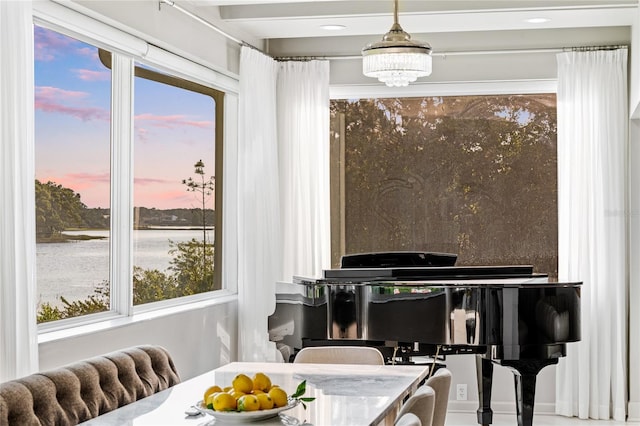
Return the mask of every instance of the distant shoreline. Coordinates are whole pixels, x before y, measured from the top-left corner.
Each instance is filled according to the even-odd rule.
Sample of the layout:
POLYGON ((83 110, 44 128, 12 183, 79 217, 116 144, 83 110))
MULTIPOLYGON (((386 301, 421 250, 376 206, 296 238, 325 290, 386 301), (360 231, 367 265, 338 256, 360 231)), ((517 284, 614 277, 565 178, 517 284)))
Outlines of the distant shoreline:
MULTIPOLYGON (((94 236, 83 234, 65 234, 65 232, 100 231, 108 231, 108 228, 74 228, 72 229, 68 229, 57 235, 49 237, 40 237, 36 236, 36 243, 58 243, 93 240, 107 239, 109 237, 103 236, 94 236)), ((203 231, 202 227, 192 226, 143 226, 134 228, 134 230, 145 230, 182 231, 186 230, 191 231, 203 231)), ((214 226, 205 228, 206 231, 214 231, 214 226)))
POLYGON ((54 236, 48 237, 36 237, 36 243, 59 243, 75 241, 82 241, 98 239, 105 239, 108 237, 101 236, 79 235, 70 235, 62 233, 54 236))
MULTIPOLYGON (((200 226, 143 226, 134 228, 134 230, 186 230, 201 231, 204 229, 200 226)), ((205 228, 208 232, 214 229, 213 225, 210 227, 208 226, 205 228)))

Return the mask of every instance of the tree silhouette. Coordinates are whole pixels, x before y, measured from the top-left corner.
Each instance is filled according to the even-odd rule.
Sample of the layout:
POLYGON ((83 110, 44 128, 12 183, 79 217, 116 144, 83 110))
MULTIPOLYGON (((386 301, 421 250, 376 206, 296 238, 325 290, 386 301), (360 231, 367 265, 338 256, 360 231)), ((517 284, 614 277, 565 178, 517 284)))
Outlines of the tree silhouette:
POLYGON ((206 274, 203 272, 207 270, 206 264, 207 260, 206 221, 206 199, 215 191, 215 177, 211 176, 205 180, 204 163, 200 160, 194 164, 194 173, 200 177, 195 180, 190 177, 182 181, 183 184, 187 186, 187 191, 190 192, 199 193, 201 198, 202 226, 203 235, 202 246, 202 278, 204 281, 206 274))
POLYGON ((36 234, 38 238, 51 238, 56 236, 66 229, 74 227, 79 227, 84 225, 83 214, 87 209, 85 205, 81 202, 80 195, 72 190, 50 181, 43 184, 39 180, 35 180, 36 230, 36 234))

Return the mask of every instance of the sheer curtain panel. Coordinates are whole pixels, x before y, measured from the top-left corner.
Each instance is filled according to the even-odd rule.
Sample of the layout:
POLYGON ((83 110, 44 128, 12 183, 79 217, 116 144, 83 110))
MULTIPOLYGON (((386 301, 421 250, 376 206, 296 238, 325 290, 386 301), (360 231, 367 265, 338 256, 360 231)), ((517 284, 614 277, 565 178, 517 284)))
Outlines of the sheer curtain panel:
POLYGON ((275 283, 281 273, 282 252, 280 227, 276 101, 277 61, 251 48, 243 46, 241 50, 240 71, 238 152, 238 308, 239 317, 238 326, 239 360, 244 361, 269 361, 277 359, 274 345, 268 341, 267 318, 275 309, 275 283))
POLYGON ((281 215, 283 238, 283 261, 282 280, 290 281, 294 275, 311 277, 320 276, 321 270, 330 268, 329 179, 329 61, 295 62, 280 62, 277 90, 281 215))
POLYGON ((584 418, 625 420, 626 411, 627 362, 626 257, 626 156, 628 141, 627 84, 627 49, 605 51, 566 52, 558 55, 558 135, 559 281, 582 281, 581 312, 582 338, 580 342, 567 345, 567 358, 561 359, 556 371, 556 413, 584 418))
POLYGON ((34 111, 33 30, 31 1, 0 1, 0 382, 27 375, 37 370, 38 358, 36 315, 35 249, 34 130, 34 111))

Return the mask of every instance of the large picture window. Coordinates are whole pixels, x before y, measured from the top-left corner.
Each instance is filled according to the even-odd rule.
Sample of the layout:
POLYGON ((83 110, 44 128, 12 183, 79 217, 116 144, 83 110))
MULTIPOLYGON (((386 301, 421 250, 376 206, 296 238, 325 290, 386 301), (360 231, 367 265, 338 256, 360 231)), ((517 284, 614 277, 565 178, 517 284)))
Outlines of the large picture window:
POLYGON ((132 311, 123 300, 130 299, 133 305, 144 305, 221 289, 221 249, 221 201, 223 92, 169 74, 140 63, 116 69, 113 53, 44 27, 35 26, 36 183, 38 322, 43 323, 112 310, 119 314, 132 311), (131 192, 110 186, 113 181, 128 183, 126 179, 112 179, 112 170, 127 170, 131 166, 126 158, 113 153, 117 150, 131 152, 133 161, 131 192), (124 110, 132 102, 135 108, 130 117, 122 119, 134 127, 133 135, 112 131, 111 110, 124 110), (121 82, 133 79, 132 91, 112 87, 112 76, 119 76, 121 82), (129 265, 128 258, 134 259, 129 276, 114 265, 129 265), (113 223, 132 223, 133 229, 125 233, 113 223), (115 199, 126 208, 117 209, 109 204, 115 199), (133 201, 121 194, 133 192, 133 201))
POLYGON ((557 278, 556 102, 554 94, 503 96, 472 96, 339 100, 332 101, 332 262, 337 266, 341 254, 382 251, 431 251, 458 254, 458 265, 532 264, 535 270, 557 278))

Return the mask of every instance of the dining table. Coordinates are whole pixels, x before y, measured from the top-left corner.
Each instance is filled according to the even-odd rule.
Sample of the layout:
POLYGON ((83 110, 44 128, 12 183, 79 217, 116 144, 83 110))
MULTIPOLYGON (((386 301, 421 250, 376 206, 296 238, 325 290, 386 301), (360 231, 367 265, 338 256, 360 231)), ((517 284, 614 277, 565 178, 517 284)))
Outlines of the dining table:
POLYGON ((429 374, 429 365, 373 365, 249 362, 232 362, 182 382, 172 387, 82 423, 86 426, 120 426, 129 425, 152 426, 201 426, 233 424, 280 425, 291 426, 304 425, 327 426, 393 425, 397 413, 403 402, 422 384, 429 374), (252 378, 258 372, 266 374, 274 385, 278 385, 290 395, 295 393, 300 383, 305 382, 304 398, 315 398, 311 401, 288 404, 287 409, 267 418, 262 418, 259 412, 242 412, 222 413, 217 417, 214 411, 193 409, 202 399, 206 389, 214 385, 222 387, 230 386, 235 376, 242 373, 252 378))

